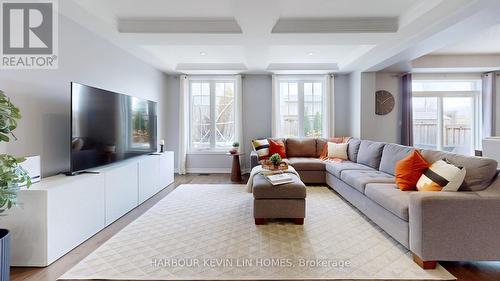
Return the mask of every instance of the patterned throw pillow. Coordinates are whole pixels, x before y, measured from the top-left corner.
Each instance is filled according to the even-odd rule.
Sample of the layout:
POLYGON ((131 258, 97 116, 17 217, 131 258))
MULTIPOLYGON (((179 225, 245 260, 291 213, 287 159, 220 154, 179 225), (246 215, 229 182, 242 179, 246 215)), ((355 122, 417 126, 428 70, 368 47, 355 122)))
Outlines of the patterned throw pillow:
POLYGON ((417 183, 417 187, 418 191, 458 191, 463 182, 465 178, 466 172, 465 168, 456 166, 450 163, 447 159, 442 159, 444 160, 439 160, 432 164, 424 173, 420 178, 417 183))
POLYGON ((269 143, 267 139, 260 139, 256 140, 252 140, 252 144, 254 149, 257 153, 260 159, 261 158, 269 157, 269 143))

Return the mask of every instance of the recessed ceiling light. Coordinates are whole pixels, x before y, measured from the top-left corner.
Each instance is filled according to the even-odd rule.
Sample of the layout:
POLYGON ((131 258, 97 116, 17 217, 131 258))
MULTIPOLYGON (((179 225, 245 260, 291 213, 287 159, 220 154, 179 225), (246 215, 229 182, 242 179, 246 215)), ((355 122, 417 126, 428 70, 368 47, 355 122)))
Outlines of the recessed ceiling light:
POLYGON ((312 56, 316 53, 312 52, 309 52, 308 55, 310 56, 312 56))
POLYGON ((208 54, 205 52, 200 52, 201 57, 202 56, 206 56, 208 54))

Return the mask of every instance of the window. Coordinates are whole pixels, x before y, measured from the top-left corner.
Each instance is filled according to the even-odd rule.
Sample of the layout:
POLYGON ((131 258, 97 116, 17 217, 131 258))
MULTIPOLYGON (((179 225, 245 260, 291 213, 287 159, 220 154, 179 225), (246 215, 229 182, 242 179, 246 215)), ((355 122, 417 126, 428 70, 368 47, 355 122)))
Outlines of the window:
POLYGON ((190 151, 225 151, 231 146, 235 139, 235 119, 234 100, 235 84, 234 80, 204 80, 192 79, 189 85, 190 89, 190 151))
POLYGON ((295 137, 299 136, 312 137, 321 137, 324 133, 324 93, 324 79, 308 80, 302 80, 282 79, 278 81, 279 91, 280 106, 279 110, 280 114, 279 119, 280 131, 280 135, 284 137, 295 137))
POLYGON ((429 81, 419 80, 413 82, 412 86, 413 90, 413 125, 414 145, 417 147, 441 150, 468 155, 473 155, 474 149, 479 147, 480 143, 481 128, 480 124, 481 104, 481 85, 480 81, 473 80, 469 81, 429 81))

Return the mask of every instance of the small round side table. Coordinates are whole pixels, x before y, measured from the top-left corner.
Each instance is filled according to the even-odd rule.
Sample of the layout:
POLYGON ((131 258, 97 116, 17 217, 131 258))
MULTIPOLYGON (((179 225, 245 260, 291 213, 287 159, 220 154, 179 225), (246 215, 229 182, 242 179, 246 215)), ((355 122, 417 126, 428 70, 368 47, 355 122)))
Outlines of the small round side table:
POLYGON ((241 153, 234 153, 236 154, 227 153, 228 156, 232 156, 233 157, 232 161, 231 180, 233 182, 241 183, 242 181, 241 171, 240 164, 240 155, 244 155, 241 153))

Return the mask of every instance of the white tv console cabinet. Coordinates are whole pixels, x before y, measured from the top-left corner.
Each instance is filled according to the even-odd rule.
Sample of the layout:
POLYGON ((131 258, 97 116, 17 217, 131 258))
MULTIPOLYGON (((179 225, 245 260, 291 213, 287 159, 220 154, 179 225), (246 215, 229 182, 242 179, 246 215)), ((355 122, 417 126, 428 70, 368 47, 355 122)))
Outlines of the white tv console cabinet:
POLYGON ((28 189, 23 189, 19 191, 18 201, 21 205, 8 211, 8 215, 0 218, 0 228, 6 228, 11 231, 12 239, 12 266, 34 266, 41 267, 49 265, 98 232, 170 184, 174 182, 174 157, 173 152, 166 152, 158 155, 146 155, 130 159, 114 164, 93 169, 99 174, 82 174, 75 176, 69 176, 59 175, 43 179, 28 189))

